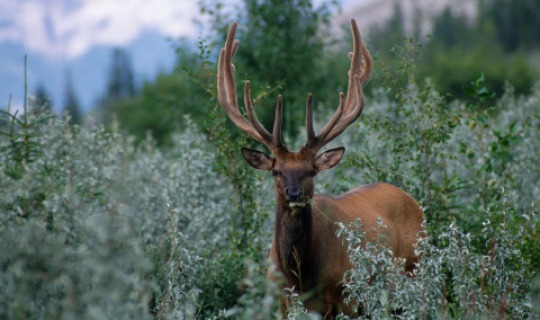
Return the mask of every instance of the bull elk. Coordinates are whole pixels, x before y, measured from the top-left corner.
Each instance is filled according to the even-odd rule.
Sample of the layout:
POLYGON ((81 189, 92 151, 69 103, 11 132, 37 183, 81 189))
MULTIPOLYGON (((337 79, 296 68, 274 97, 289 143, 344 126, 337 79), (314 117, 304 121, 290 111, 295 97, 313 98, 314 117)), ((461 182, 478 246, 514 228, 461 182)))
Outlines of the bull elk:
MULTIPOLYGON (((340 311, 353 316, 356 311, 344 303, 342 280, 344 273, 351 265, 346 249, 336 235, 337 227, 336 222, 350 223, 360 218, 368 239, 375 239, 378 217, 387 227, 388 244, 397 257, 404 258, 406 271, 412 271, 416 259, 413 246, 417 240, 417 233, 422 230, 423 212, 413 198, 397 187, 384 183, 375 183, 355 188, 337 197, 314 195, 314 178, 320 171, 332 168, 340 161, 345 151, 343 147, 328 150, 317 155, 320 149, 339 135, 361 115, 364 103, 363 88, 371 77, 372 61, 370 54, 361 38, 356 22, 352 18, 353 52, 349 54, 351 61, 347 96, 340 92, 339 106, 331 118, 317 135, 314 130, 313 121, 312 94, 307 95, 306 118, 307 143, 297 152, 291 152, 282 142, 281 132, 282 120, 282 97, 278 95, 272 134, 258 120, 253 109, 249 81, 245 81, 244 100, 247 116, 243 115, 238 105, 232 60, 239 46, 239 41, 234 39, 237 26, 234 22, 230 27, 224 47, 220 51, 217 74, 217 88, 219 104, 236 126, 269 149, 271 156, 259 151, 244 148, 240 151, 250 166, 271 172, 275 181, 275 194, 277 203, 274 234, 269 257, 276 270, 284 275, 281 288, 294 288, 300 294, 306 294, 304 305, 308 310, 318 312, 326 318, 335 317, 340 311)), ((280 298, 280 308, 283 315, 288 302, 286 298, 280 298)), ((269 270, 269 281, 275 279, 269 270)))

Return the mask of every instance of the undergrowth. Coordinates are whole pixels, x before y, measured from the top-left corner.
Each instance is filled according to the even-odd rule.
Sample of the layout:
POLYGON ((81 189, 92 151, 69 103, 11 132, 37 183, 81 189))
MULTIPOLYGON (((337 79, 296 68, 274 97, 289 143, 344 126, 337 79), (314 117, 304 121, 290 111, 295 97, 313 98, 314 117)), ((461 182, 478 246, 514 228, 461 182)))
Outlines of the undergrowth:
MULTIPOLYGON (((69 124, 69 119, 51 114, 31 100, 23 115, 4 110, 0 115, 0 237, 0 319, 271 319, 277 317, 277 299, 284 293, 266 281, 267 256, 271 240, 273 200, 270 176, 250 170, 241 158, 239 148, 248 142, 227 131, 225 117, 217 107, 209 119, 207 132, 200 132, 187 116, 174 136, 171 148, 159 149, 151 136, 139 144, 117 127, 81 127, 69 124)), ((535 86, 529 96, 515 96, 510 86, 501 100, 493 101, 481 77, 471 83, 471 94, 478 104, 449 103, 428 81, 420 83, 412 77, 410 60, 394 73, 387 71, 388 82, 368 99, 361 121, 353 125, 332 144, 346 145, 347 153, 340 167, 316 178, 317 193, 338 194, 358 185, 382 180, 401 187, 419 201, 426 214, 428 234, 416 248, 422 255, 414 278, 405 278, 392 254, 383 247, 363 242, 361 225, 342 226, 340 236, 346 240, 354 267, 344 277, 349 302, 362 307, 365 318, 378 319, 497 318, 520 319, 539 318, 540 225, 537 208, 540 191, 538 163, 540 146, 540 85, 535 86)), ((318 317, 306 312, 299 297, 289 293, 292 304, 288 319, 309 319, 318 317)), ((319 105, 316 122, 324 124, 330 115, 319 105)), ((414 60, 414 44, 409 44, 402 53, 414 60)))

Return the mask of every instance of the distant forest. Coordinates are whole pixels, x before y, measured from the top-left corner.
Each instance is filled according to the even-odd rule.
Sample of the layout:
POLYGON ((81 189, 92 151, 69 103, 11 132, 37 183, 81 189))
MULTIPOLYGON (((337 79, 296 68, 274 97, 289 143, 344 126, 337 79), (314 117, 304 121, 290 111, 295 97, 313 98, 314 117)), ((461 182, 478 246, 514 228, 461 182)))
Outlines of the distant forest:
MULTIPOLYGON (((301 123, 305 94, 315 92, 315 101, 320 108, 331 110, 337 93, 344 90, 347 63, 346 52, 350 49, 349 33, 344 31, 342 39, 337 39, 327 31, 332 13, 341 9, 332 1, 327 1, 315 8, 310 1, 286 0, 278 7, 274 1, 243 0, 243 6, 232 11, 221 5, 201 5, 201 14, 211 17, 211 34, 200 40, 198 50, 194 50, 180 40, 174 43, 178 58, 174 70, 160 74, 156 79, 136 88, 129 52, 119 48, 112 51, 113 59, 108 72, 107 89, 90 115, 99 123, 109 123, 115 119, 125 130, 142 140, 149 132, 161 144, 167 143, 171 132, 176 129, 184 116, 188 115, 204 130, 205 120, 215 105, 214 75, 217 49, 223 41, 228 23, 234 19, 241 22, 239 35, 243 44, 234 62, 239 66, 238 81, 250 79, 259 95, 256 104, 273 105, 266 98, 273 98, 279 92, 283 94, 287 112, 285 128, 290 138, 296 134, 296 129, 301 123)), ((402 72, 398 55, 409 55, 413 75, 420 81, 431 80, 434 87, 449 100, 468 100, 471 82, 483 75, 487 87, 499 97, 507 85, 520 95, 529 93, 540 72, 540 0, 478 0, 477 17, 472 20, 448 7, 432 19, 432 33, 426 37, 417 29, 406 34, 402 9, 398 1, 395 2, 393 17, 384 24, 370 28, 367 33, 367 45, 377 61, 373 80, 367 88, 368 94, 395 78, 390 74, 402 72)), ((82 123, 83 118, 76 95, 68 80, 65 95, 63 110, 70 114, 72 123, 82 123)), ((271 108, 259 109, 264 124, 270 125, 271 108)), ((37 99, 45 100, 48 95, 41 86, 36 93, 37 99)))

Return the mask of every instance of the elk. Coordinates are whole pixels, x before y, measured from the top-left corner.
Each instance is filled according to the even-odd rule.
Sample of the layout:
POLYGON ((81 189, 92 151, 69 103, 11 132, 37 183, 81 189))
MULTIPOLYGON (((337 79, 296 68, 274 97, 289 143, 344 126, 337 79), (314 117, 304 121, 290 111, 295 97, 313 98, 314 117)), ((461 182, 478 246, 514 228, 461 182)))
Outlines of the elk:
MULTIPOLYGON (((353 38, 353 52, 348 54, 351 60, 347 96, 340 92, 338 108, 325 126, 316 135, 313 123, 312 94, 307 95, 306 119, 307 143, 297 152, 291 152, 282 142, 282 96, 278 95, 272 134, 259 122, 253 108, 249 81, 245 81, 244 100, 247 117, 239 109, 232 61, 240 42, 234 39, 237 26, 235 22, 231 24, 224 47, 220 50, 217 74, 217 90, 219 104, 234 124, 247 134, 268 148, 272 155, 242 147, 243 158, 254 168, 268 171, 273 175, 275 182, 276 209, 274 235, 269 256, 274 269, 283 275, 280 288, 294 288, 298 294, 307 296, 303 304, 307 310, 318 312, 326 318, 334 318, 340 311, 353 316, 357 311, 344 304, 342 279, 345 272, 351 265, 346 249, 336 235, 337 222, 350 223, 360 218, 368 240, 377 237, 375 229, 380 218, 387 227, 387 243, 397 257, 405 258, 405 271, 411 273, 418 258, 413 251, 418 232, 422 230, 423 212, 413 198, 397 187, 384 183, 373 183, 355 188, 337 197, 314 195, 314 178, 320 171, 332 168, 340 161, 345 151, 344 147, 335 148, 318 154, 319 150, 339 135, 360 116, 364 105, 363 87, 370 79, 373 65, 370 53, 362 41, 355 19, 350 19, 353 38)), ((280 300, 280 309, 283 316, 288 302, 283 296, 280 300)), ((276 279, 270 267, 268 278, 270 282, 276 279)))

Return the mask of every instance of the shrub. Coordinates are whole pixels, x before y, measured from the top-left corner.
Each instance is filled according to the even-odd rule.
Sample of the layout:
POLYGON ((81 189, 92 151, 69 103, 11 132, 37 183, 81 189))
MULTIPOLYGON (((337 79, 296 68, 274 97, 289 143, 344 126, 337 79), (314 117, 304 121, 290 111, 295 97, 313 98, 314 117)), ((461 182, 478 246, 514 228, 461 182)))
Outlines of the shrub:
MULTIPOLYGON (((473 235, 464 232, 454 224, 450 224, 439 236, 439 245, 434 245, 429 237, 424 237, 417 246, 417 252, 421 257, 415 270, 415 276, 411 278, 403 274, 404 261, 394 257, 392 251, 384 246, 385 240, 382 231, 377 242, 366 242, 360 220, 348 225, 341 224, 337 235, 343 238, 354 267, 347 272, 344 278, 345 290, 348 302, 359 307, 364 312, 359 318, 380 319, 414 319, 453 318, 464 319, 481 317, 494 319, 498 318, 527 319, 532 318, 531 286, 527 264, 520 250, 516 249, 523 240, 532 238, 523 228, 515 233, 509 232, 507 224, 496 224, 486 219, 480 238, 486 247, 486 254, 475 252, 472 245, 473 235)), ((379 229, 387 228, 379 222, 379 229)))
POLYGON ((69 125, 65 120, 29 111, 27 121, 36 125, 15 126, 0 141, 3 161, 0 165, 1 209, 0 221, 1 237, 7 249, 2 255, 0 277, 3 289, 0 300, 0 313, 3 318, 141 318, 150 317, 149 305, 153 304, 157 313, 165 318, 194 316, 197 310, 198 282, 196 275, 201 257, 208 257, 218 252, 227 230, 228 217, 224 212, 228 205, 227 184, 220 183, 212 168, 214 155, 204 148, 205 139, 187 118, 184 123, 191 129, 175 138, 175 148, 167 152, 160 152, 150 138, 137 148, 130 138, 114 130, 109 131, 101 127, 87 129, 69 125), (14 157, 25 140, 30 140, 30 157, 14 157))
MULTIPOLYGON (((238 150, 249 142, 225 129, 226 118, 214 105, 204 134, 186 117, 181 130, 170 138, 171 148, 159 148, 150 135, 138 144, 114 123, 109 127, 77 127, 32 103, 22 117, 3 110, 0 120, 0 238, 6 249, 0 253, 0 318, 58 319, 103 318, 275 318, 279 289, 266 284, 265 272, 272 229, 273 198, 270 178, 247 167, 238 150)), ((449 103, 427 82, 418 83, 411 72, 417 48, 410 42, 400 51, 405 61, 395 72, 386 71, 382 88, 373 91, 361 120, 332 143, 348 147, 341 167, 318 176, 318 193, 338 194, 360 184, 378 181, 390 182, 409 192, 425 208, 429 236, 417 247, 423 254, 414 279, 404 278, 390 251, 366 243, 376 251, 357 249, 363 238, 358 226, 344 226, 340 234, 347 239, 354 267, 344 278, 351 303, 364 306, 365 316, 407 318, 451 317, 456 318, 493 317, 535 318, 531 306, 538 289, 533 288, 540 262, 538 204, 540 190, 538 165, 540 85, 535 86, 529 96, 516 96, 509 85, 503 98, 494 102, 481 77, 472 82, 471 104, 449 103)), ((300 297, 292 295, 288 318, 314 317, 305 311, 300 297)), ((316 121, 325 123, 329 116, 319 110, 316 121)), ((290 144, 297 145, 305 140, 304 134, 290 144)))

